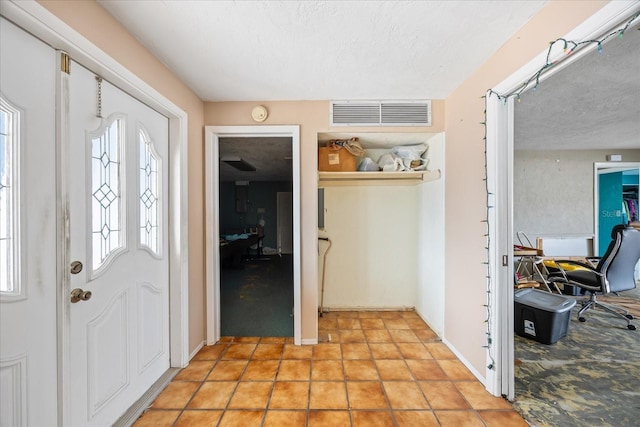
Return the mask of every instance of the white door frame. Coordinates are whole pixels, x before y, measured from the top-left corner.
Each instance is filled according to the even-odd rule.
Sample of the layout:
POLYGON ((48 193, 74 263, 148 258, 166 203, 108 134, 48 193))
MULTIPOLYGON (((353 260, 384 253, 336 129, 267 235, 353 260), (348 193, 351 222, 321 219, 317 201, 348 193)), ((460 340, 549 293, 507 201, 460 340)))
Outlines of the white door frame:
MULTIPOLYGON (((505 356, 499 359, 493 369, 487 368, 486 389, 495 396, 505 395, 511 401, 515 396, 514 392, 513 301, 513 254, 509 248, 513 248, 513 181, 512 172, 506 172, 510 179, 505 179, 504 171, 513 171, 513 134, 508 130, 513 128, 513 102, 508 102, 505 109, 504 100, 499 100, 496 95, 487 96, 486 115, 487 137, 487 160, 495 159, 493 163, 488 160, 487 171, 488 190, 495 196, 494 212, 490 215, 489 240, 489 268, 492 273, 489 285, 491 312, 489 320, 489 329, 493 335, 491 348, 487 350, 487 361, 497 354, 505 356), (506 257, 507 265, 503 267, 503 257, 506 257), (498 226, 502 227, 501 233, 497 231, 498 226)), ((627 20, 640 10, 640 4, 636 1, 615 1, 607 4, 564 37, 568 40, 591 40, 599 38, 604 34, 622 27, 627 20)), ((547 53, 546 49, 524 66, 493 88, 494 93, 509 94, 517 90, 545 64, 547 53)), ((540 83, 582 56, 596 49, 596 44, 589 44, 569 57, 560 49, 550 55, 549 61, 562 60, 539 78, 540 83)))
POLYGON ((510 256, 513 245, 513 134, 514 128, 513 99, 509 99, 505 102, 487 94, 486 139, 487 146, 486 153, 488 204, 497 207, 493 209, 487 208, 489 247, 488 261, 489 265, 488 302, 490 313, 488 326, 494 346, 487 349, 486 379, 485 384, 488 391, 497 396, 504 394, 504 390, 514 390, 514 364, 507 362, 513 359, 513 321, 513 294, 512 279, 507 282, 506 278, 513 277, 513 267, 510 256), (503 324, 507 319, 511 319, 511 323, 503 324))
POLYGON ((599 252, 599 198, 599 186, 598 171, 605 168, 610 169, 614 168, 617 170, 640 169, 640 162, 595 162, 594 167, 594 232, 593 249, 595 257, 599 252))
MULTIPOLYGON (((169 188, 169 247, 170 367, 185 367, 189 361, 188 340, 188 235, 187 221, 188 215, 187 184, 187 113, 176 105, 46 9, 33 0, 1 1, 0 13, 8 19, 55 48, 66 52, 76 61, 162 114, 169 118, 169 188)), ((58 129, 57 140, 58 222, 58 268, 57 281, 60 285, 57 303, 58 308, 59 388, 59 425, 66 425, 72 408, 69 399, 69 380, 74 368, 69 366, 69 282, 65 280, 69 260, 66 252, 65 223, 66 200, 67 200, 63 162, 67 143, 64 129, 58 129)), ((57 107, 62 106, 62 100, 58 99, 57 107)))
POLYGON ((221 325, 220 312, 219 234, 219 138, 258 137, 288 137, 292 138, 293 200, 293 252, 294 320, 294 344, 301 345, 301 316, 300 217, 301 212, 300 197, 300 145, 299 126, 279 126, 205 126, 205 229, 206 241, 205 246, 206 294, 206 319, 207 341, 208 345, 216 343, 220 338, 221 325))

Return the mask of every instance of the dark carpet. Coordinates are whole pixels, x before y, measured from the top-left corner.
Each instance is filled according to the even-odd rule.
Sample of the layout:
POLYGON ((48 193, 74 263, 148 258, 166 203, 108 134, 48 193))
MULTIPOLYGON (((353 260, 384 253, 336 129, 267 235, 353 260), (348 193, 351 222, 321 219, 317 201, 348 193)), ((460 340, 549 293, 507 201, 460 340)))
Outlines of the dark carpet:
POLYGON ((257 337, 293 337, 293 263, 291 255, 275 256, 258 257, 251 259, 243 260, 238 268, 222 268, 220 279, 221 309, 221 335, 240 337, 246 336, 257 337))
MULTIPOLYGON (((633 331, 626 329, 626 322, 598 309, 585 312, 586 322, 582 323, 577 320, 578 303, 572 312, 568 335, 552 345, 544 345, 526 338, 515 336, 515 399, 514 406, 532 426, 614 426, 619 427, 640 425, 640 330, 633 331)), ((640 301, 640 289, 625 293, 624 298, 640 301)), ((632 322, 640 329, 640 321, 636 319, 632 322)))

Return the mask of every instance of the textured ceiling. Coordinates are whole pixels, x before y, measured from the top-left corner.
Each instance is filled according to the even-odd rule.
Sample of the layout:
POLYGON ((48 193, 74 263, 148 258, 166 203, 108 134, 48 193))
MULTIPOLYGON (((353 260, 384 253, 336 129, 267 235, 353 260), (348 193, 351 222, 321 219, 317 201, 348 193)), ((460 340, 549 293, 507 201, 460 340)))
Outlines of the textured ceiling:
POLYGON ((291 138, 280 138, 272 137, 270 138, 220 138, 219 145, 220 169, 219 168, 220 181, 292 181, 292 143, 291 138), (224 162, 224 158, 241 158, 255 167, 257 171, 240 171, 224 162))
POLYGON ((210 1, 98 0, 100 4, 174 72, 205 101, 369 99, 444 99, 543 7, 546 0, 503 1, 210 1))
POLYGON ((515 148, 520 150, 615 149, 640 149, 640 32, 637 27, 628 29, 622 38, 614 37, 604 45, 601 55, 595 50, 572 63, 564 69, 541 83, 535 91, 530 90, 523 95, 520 102, 515 103, 515 148))
MULTIPOLYGON (((543 7, 546 0, 510 1, 222 1, 98 0, 98 2, 205 101, 409 99, 444 99, 543 7)), ((590 54, 543 82, 536 92, 528 91, 516 105, 515 149, 611 149, 640 148, 640 31, 630 29, 622 40, 615 38, 605 46, 602 55, 590 54)), ((283 154, 263 141, 244 141, 245 158, 254 153, 256 149, 265 150, 254 162, 263 162, 258 172, 250 174, 252 180, 259 180, 272 165, 277 171, 283 154)), ((250 179, 225 170, 221 169, 232 180, 250 179)), ((283 172, 290 177, 290 163, 283 172)), ((276 171, 275 180, 285 176, 276 171)))

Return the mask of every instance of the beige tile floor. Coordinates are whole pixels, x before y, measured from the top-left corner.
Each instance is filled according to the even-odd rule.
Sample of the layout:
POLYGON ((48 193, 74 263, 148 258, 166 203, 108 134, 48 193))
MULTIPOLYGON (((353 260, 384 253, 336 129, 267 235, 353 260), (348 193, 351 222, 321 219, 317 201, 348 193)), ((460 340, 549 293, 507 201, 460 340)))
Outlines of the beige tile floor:
POLYGON ((524 426, 528 425, 506 400, 490 395, 469 371, 414 312, 330 312, 319 318, 319 344, 310 346, 294 346, 291 338, 225 337, 216 344, 203 348, 156 399, 147 411, 136 421, 135 426, 220 426, 279 426, 456 426, 524 426))

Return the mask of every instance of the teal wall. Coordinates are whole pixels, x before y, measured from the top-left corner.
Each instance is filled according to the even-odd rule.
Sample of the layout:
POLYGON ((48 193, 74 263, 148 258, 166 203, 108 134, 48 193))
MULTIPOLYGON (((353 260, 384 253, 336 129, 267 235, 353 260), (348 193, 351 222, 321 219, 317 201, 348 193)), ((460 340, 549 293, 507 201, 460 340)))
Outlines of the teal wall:
POLYGON ((598 256, 603 256, 611 240, 611 231, 615 225, 621 224, 626 221, 622 216, 622 172, 608 173, 599 175, 599 205, 598 209, 599 215, 599 219, 598 256))
POLYGON ((639 182, 640 177, 638 173, 635 171, 624 171, 622 179, 623 179, 622 184, 625 185, 639 185, 640 181, 639 182))
POLYGON ((235 212, 235 182, 220 182, 219 219, 220 233, 231 232, 248 227, 255 227, 260 217, 257 213, 257 208, 264 208, 265 232, 263 243, 265 247, 277 248, 277 192, 292 192, 292 182, 282 181, 275 182, 250 182, 249 189, 248 207, 247 212, 243 214, 239 214, 235 212))

